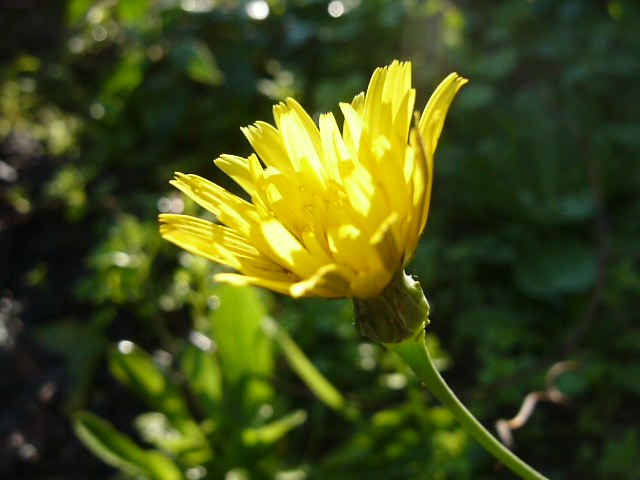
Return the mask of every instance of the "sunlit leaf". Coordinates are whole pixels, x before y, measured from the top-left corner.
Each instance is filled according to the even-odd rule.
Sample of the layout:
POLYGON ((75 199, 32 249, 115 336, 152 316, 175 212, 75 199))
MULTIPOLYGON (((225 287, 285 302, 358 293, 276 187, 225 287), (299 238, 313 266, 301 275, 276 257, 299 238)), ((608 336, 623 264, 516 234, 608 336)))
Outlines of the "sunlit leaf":
POLYGON ((273 371, 272 343, 262 330, 261 326, 267 315, 267 309, 257 289, 248 287, 242 288, 226 285, 220 285, 214 290, 219 300, 219 307, 211 313, 211 318, 213 335, 218 347, 218 356, 220 360, 222 375, 230 384, 243 390, 245 404, 250 411, 258 405, 271 397, 273 391, 267 382, 273 371))
POLYGON ((89 9, 95 3, 95 0, 71 0, 67 2, 67 12, 66 10, 67 22, 70 24, 77 22, 89 9))
POLYGON ((123 56, 103 85, 102 90, 102 97, 105 103, 113 102, 114 100, 121 99, 137 87, 143 81, 146 56, 142 50, 133 48, 130 52, 123 56))
POLYGON ((223 80, 223 75, 218 66, 214 56, 209 48, 204 42, 196 40, 185 41, 176 48, 176 54, 180 63, 182 64, 189 77, 194 81, 210 85, 219 85, 223 80))
POLYGON ((190 417, 186 404, 182 396, 174 384, 168 381, 164 374, 158 370, 150 356, 140 348, 129 342, 120 342, 119 347, 112 351, 110 359, 110 367, 113 374, 120 382, 129 388, 152 408, 165 414, 175 423, 177 428, 190 417))
POLYGON ((307 418, 307 414, 302 409, 289 414, 282 418, 261 427, 246 429, 242 432, 242 438, 244 443, 249 446, 261 444, 272 444, 284 437, 289 431, 303 424, 307 418))
POLYGON ((117 11, 123 23, 134 25, 145 21, 149 15, 149 4, 148 0, 129 0, 125 1, 117 2, 117 11))
POLYGON ((140 348, 131 343, 132 342, 120 342, 118 347, 111 352, 110 363, 111 371, 118 380, 134 392, 153 409, 163 413, 171 423, 172 428, 180 432, 189 441, 199 445, 205 450, 206 441, 203 433, 193 419, 185 399, 175 383, 169 380, 155 365, 151 357, 140 348))
POLYGON ((146 442, 162 450, 178 457, 185 463, 195 465, 203 464, 210 460, 212 456, 209 447, 202 442, 202 438, 195 436, 185 436, 172 425, 167 416, 159 412, 148 412, 137 417, 135 421, 135 425, 140 434, 141 438, 146 442))
POLYGON ((270 337, 277 343, 292 368, 318 398, 329 407, 340 411, 345 405, 345 400, 338 390, 330 383, 314 365, 288 334, 284 330, 279 327, 275 321, 269 320, 265 325, 265 330, 270 337))
POLYGON ((217 413, 222 396, 221 374, 220 369, 215 357, 214 352, 203 350, 194 346, 189 346, 183 353, 181 359, 181 368, 184 373, 190 388, 193 392, 200 400, 210 419, 217 413))
POLYGON ((130 474, 154 480, 178 480, 183 478, 182 474, 172 461, 157 451, 151 451, 142 449, 128 437, 120 433, 109 423, 94 414, 87 412, 79 412, 74 415, 73 421, 74 429, 77 435, 94 454, 110 465, 130 474))

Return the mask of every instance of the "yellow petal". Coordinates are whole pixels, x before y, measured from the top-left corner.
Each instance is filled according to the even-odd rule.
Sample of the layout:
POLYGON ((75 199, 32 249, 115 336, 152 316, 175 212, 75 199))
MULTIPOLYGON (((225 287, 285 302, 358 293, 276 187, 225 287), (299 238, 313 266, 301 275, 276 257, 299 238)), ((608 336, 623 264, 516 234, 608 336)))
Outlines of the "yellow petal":
POLYGON ((407 147, 405 139, 400 140, 396 137, 392 143, 386 136, 379 136, 372 143, 369 136, 366 132, 361 138, 360 162, 367 170, 371 178, 373 194, 370 198, 371 206, 370 210, 373 214, 371 220, 377 225, 371 232, 392 212, 397 212, 400 216, 409 215, 411 202, 410 191, 403 174, 403 160, 407 147))
POLYGON ((364 168, 356 166, 348 177, 343 180, 346 194, 354 211, 359 213, 361 217, 366 217, 371 211, 371 200, 374 195, 375 185, 374 187, 373 179, 367 170, 364 168))
POLYGON ((335 260, 331 257, 327 247, 326 239, 323 239, 324 231, 318 232, 315 231, 312 225, 306 225, 302 231, 302 242, 304 246, 310 253, 310 254, 321 262, 327 264, 331 264, 335 260))
POLYGON ((364 92, 360 92, 359 94, 355 96, 350 105, 353 110, 355 111, 360 118, 364 118, 365 96, 364 92))
MULTIPOLYGON (((386 77, 384 81, 381 100, 383 104, 389 104, 390 112, 390 118, 393 125, 393 129, 406 141, 413 113, 415 94, 415 90, 411 89, 411 64, 408 62, 399 62, 395 61, 388 67, 386 77)), ((388 135, 391 131, 383 130, 382 133, 388 135)))
POLYGON ((295 173, 290 161, 281 136, 277 129, 265 122, 259 121, 251 126, 242 128, 241 130, 247 138, 255 151, 264 164, 268 166, 272 166, 285 173, 295 173))
POLYGON ((343 134, 344 142, 349 152, 350 157, 354 160, 356 159, 363 125, 363 121, 359 113, 355 110, 351 104, 343 103, 339 105, 344 117, 343 134))
MULTIPOLYGON (((241 269, 241 262, 225 247, 231 246, 230 239, 237 236, 230 230, 225 231, 223 227, 197 218, 184 215, 162 214, 160 218, 160 232, 163 238, 192 253, 237 269, 241 269)), ((257 250, 253 254, 258 255, 257 250)))
POLYGON ((321 115, 319 121, 322 149, 324 156, 324 164, 326 169, 327 175, 332 182, 340 184, 341 180, 339 165, 342 161, 347 161, 349 157, 349 153, 343 140, 340 134, 339 128, 333 115, 330 113, 321 115))
POLYGON ((264 171, 264 175, 258 180, 256 187, 256 195, 264 204, 272 215, 279 219, 286 227, 291 232, 298 237, 300 233, 309 222, 308 215, 304 210, 306 205, 310 205, 312 201, 310 195, 302 189, 295 179, 276 170, 273 168, 269 167, 264 171))
POLYGON ((394 233, 394 229, 400 221, 400 217, 397 213, 393 212, 387 218, 380 226, 370 240, 370 244, 373 248, 376 255, 380 260, 381 268, 391 272, 396 270, 401 253, 394 233))
POLYGON ((218 282, 231 284, 237 286, 256 286, 266 288, 273 291, 287 295, 290 295, 290 288, 293 283, 292 281, 280 280, 274 280, 258 276, 248 276, 230 273, 220 273, 215 275, 214 276, 214 280, 218 282))
POLYGON ((412 205, 412 213, 407 219, 407 244, 403 264, 405 265, 412 257, 420 235, 425 225, 430 203, 431 189, 433 174, 433 162, 429 162, 426 153, 426 149, 416 128, 410 131, 410 142, 412 146, 412 155, 413 173, 410 179, 410 186, 412 205))
POLYGON ((253 196, 255 192, 255 187, 251 172, 249 168, 249 161, 245 158, 233 155, 223 154, 214 161, 215 165, 230 177, 245 191, 250 195, 253 196))
POLYGON ((312 256, 293 234, 291 234, 281 222, 274 218, 263 220, 260 225, 262 234, 271 254, 279 263, 299 277, 304 278, 312 276, 322 265, 320 261, 312 256))
POLYGON ((309 278, 291 285, 288 293, 295 298, 299 298, 305 296, 322 296, 328 298, 333 298, 348 297, 351 290, 350 286, 351 280, 354 276, 346 267, 334 264, 330 264, 323 267, 317 271, 314 275, 309 278))
POLYGON ((392 272, 384 270, 379 270, 377 271, 369 272, 365 275, 358 276, 358 279, 351 284, 351 294, 353 298, 369 298, 377 296, 387 286, 388 286, 393 276, 392 272))
POLYGON ((267 278, 274 279, 290 278, 291 277, 282 267, 252 245, 251 240, 240 236, 229 228, 187 215, 163 214, 160 217, 160 234, 167 240, 192 253, 223 264, 249 275, 259 274, 267 278))
POLYGON ((204 208, 215 214, 221 222, 246 236, 250 235, 252 223, 258 222, 258 216, 254 206, 250 203, 243 200, 227 191, 214 183, 196 175, 185 175, 180 173, 176 173, 176 178, 170 183, 187 195, 197 203, 204 208))
POLYGON ((377 68, 374 72, 370 81, 365 97, 364 123, 373 139, 379 134, 385 132, 389 132, 392 120, 390 103, 384 101, 383 96, 384 83, 388 73, 388 67, 383 68, 377 68))
POLYGON ((439 85, 431 96, 424 110, 419 123, 419 128, 426 150, 428 158, 434 153, 441 133, 448 110, 456 94, 462 86, 469 81, 455 73, 450 73, 439 85))
POLYGON ((416 91, 413 88, 407 91, 398 108, 393 121, 393 129, 396 134, 406 142, 406 141, 412 120, 414 109, 416 91))
POLYGON ((368 257, 370 253, 368 246, 368 238, 363 234, 362 229, 352 224, 339 224, 329 229, 327 232, 328 243, 333 257, 338 264, 347 265, 356 272, 368 270, 368 257))
POLYGON ((286 150, 294 170, 301 179, 301 184, 320 193, 325 189, 326 173, 321 158, 322 147, 318 128, 298 103, 291 99, 287 99, 286 103, 274 107, 274 116, 286 150))

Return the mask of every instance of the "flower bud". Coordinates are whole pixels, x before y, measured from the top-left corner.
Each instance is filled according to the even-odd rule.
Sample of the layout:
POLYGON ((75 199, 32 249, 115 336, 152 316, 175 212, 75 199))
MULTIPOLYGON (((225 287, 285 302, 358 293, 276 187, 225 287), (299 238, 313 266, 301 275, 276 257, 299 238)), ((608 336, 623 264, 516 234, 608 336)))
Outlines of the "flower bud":
POLYGON ((359 333, 377 342, 384 343, 398 343, 417 334, 426 327, 429 322, 429 306, 418 281, 407 275, 403 271, 399 272, 379 296, 362 299, 353 299, 356 327, 359 333))

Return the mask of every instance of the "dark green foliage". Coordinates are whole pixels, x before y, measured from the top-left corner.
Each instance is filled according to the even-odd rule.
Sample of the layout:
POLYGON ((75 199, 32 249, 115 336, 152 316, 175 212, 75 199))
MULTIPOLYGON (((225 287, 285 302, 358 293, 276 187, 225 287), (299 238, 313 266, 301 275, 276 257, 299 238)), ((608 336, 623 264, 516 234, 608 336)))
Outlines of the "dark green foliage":
POLYGON ((210 161, 221 153, 249 154, 249 146, 238 129, 256 120, 271 121, 271 104, 293 95, 312 113, 326 112, 364 89, 372 70, 396 58, 412 60, 419 108, 438 81, 454 69, 471 80, 453 104, 439 147, 431 211, 427 229, 409 273, 417 273, 431 304, 430 342, 453 388, 486 425, 514 416, 527 392, 544 389, 544 375, 557 362, 574 359, 580 368, 560 375, 556 386, 571 399, 564 405, 540 403, 525 427, 513 433, 518 454, 552 478, 639 479, 640 326, 637 307, 640 294, 640 111, 637 95, 640 67, 640 8, 632 0, 475 2, 344 0, 345 14, 332 19, 325 0, 270 0, 270 14, 261 21, 246 14, 259 1, 115 1, 5 2, 0 7, 0 359, 0 478, 110 478, 115 471, 101 466, 73 436, 71 414, 75 412, 74 425, 82 440, 124 475, 169 478, 207 473, 207 478, 266 478, 323 478, 348 479, 507 478, 393 358, 356 335, 350 306, 344 301, 293 300, 253 291, 215 290, 210 277, 217 267, 175 249, 157 236, 158 210, 204 215, 167 185, 174 171, 198 173, 233 188, 210 161))

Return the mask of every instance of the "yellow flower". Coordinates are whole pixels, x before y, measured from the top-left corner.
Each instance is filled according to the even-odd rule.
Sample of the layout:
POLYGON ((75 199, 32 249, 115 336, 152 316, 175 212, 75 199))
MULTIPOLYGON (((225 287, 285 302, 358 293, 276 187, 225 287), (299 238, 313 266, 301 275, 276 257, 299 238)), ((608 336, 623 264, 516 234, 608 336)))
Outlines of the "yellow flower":
POLYGON ((190 252, 231 267, 239 273, 218 273, 215 280, 239 285, 256 285, 296 297, 309 296, 364 299, 378 296, 411 259, 425 225, 429 208, 435 151, 447 112, 456 93, 467 80, 452 72, 436 89, 419 119, 414 120, 415 90, 411 88, 411 63, 394 61, 390 66, 375 69, 366 92, 356 96, 351 103, 340 103, 344 124, 341 132, 333 115, 329 112, 320 116, 318 126, 298 103, 290 98, 273 108, 276 127, 260 121, 242 130, 256 152, 247 158, 223 154, 214 162, 248 194, 248 202, 200 176, 177 173, 172 184, 217 217, 217 224, 185 215, 162 214, 160 230, 163 237, 190 252))

